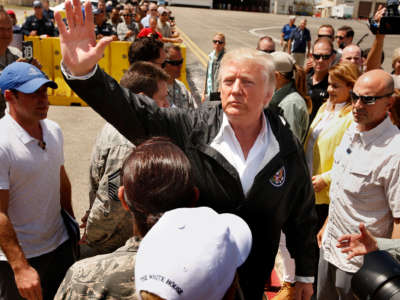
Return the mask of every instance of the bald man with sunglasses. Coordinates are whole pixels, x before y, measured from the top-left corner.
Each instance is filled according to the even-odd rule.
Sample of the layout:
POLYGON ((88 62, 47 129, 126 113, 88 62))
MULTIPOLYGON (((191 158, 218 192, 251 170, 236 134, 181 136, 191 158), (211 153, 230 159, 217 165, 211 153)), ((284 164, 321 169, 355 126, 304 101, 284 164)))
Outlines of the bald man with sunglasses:
POLYGON ((374 236, 382 238, 400 238, 400 154, 398 150, 400 146, 400 131, 390 120, 388 113, 394 102, 394 83, 390 75, 382 70, 373 70, 362 75, 356 82, 350 94, 353 105, 352 111, 354 122, 345 133, 342 140, 335 153, 334 162, 330 175, 331 185, 329 196, 331 201, 328 218, 318 235, 318 241, 320 248, 320 259, 318 271, 318 283, 317 300, 346 299, 356 299, 353 295, 351 289, 351 279, 353 275, 361 266, 363 262, 363 257, 355 257, 348 261, 346 253, 342 253, 336 246, 338 238, 346 234, 357 232, 361 221, 365 223, 366 227, 374 236))

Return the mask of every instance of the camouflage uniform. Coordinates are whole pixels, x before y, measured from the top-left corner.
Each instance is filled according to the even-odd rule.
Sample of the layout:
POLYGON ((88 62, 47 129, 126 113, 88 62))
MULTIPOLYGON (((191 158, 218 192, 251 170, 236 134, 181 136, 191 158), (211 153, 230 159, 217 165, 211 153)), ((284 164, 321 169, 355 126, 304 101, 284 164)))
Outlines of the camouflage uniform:
POLYGON ((173 104, 178 107, 187 109, 192 108, 198 108, 198 104, 196 102, 194 98, 182 82, 176 79, 175 79, 173 84, 168 86, 168 98, 169 102, 171 105, 173 104))
POLYGON ((132 217, 122 206, 118 198, 118 189, 120 185, 120 170, 125 159, 131 152, 134 145, 124 137, 111 125, 107 123, 98 136, 93 150, 90 168, 90 187, 89 198, 91 207, 87 222, 86 230, 88 245, 93 248, 99 253, 109 253, 122 246, 128 238, 133 235, 132 230, 133 226, 132 217))
POLYGON ((84 299, 123 300, 135 300, 139 299, 135 295, 135 284, 134 271, 136 255, 141 240, 137 237, 133 237, 128 240, 124 246, 112 253, 103 255, 99 255, 79 261, 72 265, 68 271, 55 296, 54 300, 71 299, 84 299))
MULTIPOLYGON (((5 54, 0 56, 0 73, 5 67, 14 62, 20 57, 22 56, 18 48, 13 47, 9 47, 8 49, 7 47, 5 54)), ((0 94, 0 118, 4 117, 6 106, 5 100, 3 94, 0 94)))

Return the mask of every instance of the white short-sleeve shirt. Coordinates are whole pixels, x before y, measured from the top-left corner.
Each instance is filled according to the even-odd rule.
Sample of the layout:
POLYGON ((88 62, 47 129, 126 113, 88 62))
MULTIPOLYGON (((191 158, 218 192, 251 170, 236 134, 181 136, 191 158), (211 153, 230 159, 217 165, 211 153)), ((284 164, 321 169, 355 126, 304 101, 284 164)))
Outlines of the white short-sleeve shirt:
MULTIPOLYGON (((29 135, 10 115, 6 114, 0 121, 0 190, 9 190, 8 215, 17 235, 18 240, 27 258, 35 257, 52 251, 69 238, 61 216, 60 193, 60 167, 64 164, 63 149, 63 138, 61 130, 57 124, 47 119, 40 121, 43 134, 43 139, 47 146, 43 150, 38 144, 38 140, 29 135)), ((7 260, 4 254, 0 249, 0 260, 7 260)))
POLYGON ((334 157, 334 163, 331 174, 329 218, 324 234, 322 246, 324 251, 324 258, 337 267, 344 271, 354 273, 360 268, 363 262, 363 258, 359 256, 350 260, 346 260, 347 254, 341 252, 341 249, 336 248, 337 240, 341 235, 359 232, 358 226, 360 222, 364 223, 369 231, 376 237, 390 238, 393 227, 393 218, 400 218, 400 130, 392 124, 388 116, 383 122, 373 129, 365 132, 358 131, 355 123, 351 125, 342 138, 341 144, 337 147, 334 157))

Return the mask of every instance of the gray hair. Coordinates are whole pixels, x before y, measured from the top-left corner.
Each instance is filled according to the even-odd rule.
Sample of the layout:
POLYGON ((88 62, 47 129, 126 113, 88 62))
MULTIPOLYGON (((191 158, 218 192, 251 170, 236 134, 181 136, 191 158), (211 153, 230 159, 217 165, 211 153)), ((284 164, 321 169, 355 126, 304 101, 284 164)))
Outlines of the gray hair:
POLYGON ((230 62, 235 61, 250 61, 262 67, 262 73, 264 78, 265 84, 266 89, 270 89, 275 90, 275 65, 272 56, 266 53, 250 48, 239 48, 228 52, 224 55, 221 61, 220 71, 218 75, 219 80, 221 83, 221 77, 224 71, 225 66, 230 62))

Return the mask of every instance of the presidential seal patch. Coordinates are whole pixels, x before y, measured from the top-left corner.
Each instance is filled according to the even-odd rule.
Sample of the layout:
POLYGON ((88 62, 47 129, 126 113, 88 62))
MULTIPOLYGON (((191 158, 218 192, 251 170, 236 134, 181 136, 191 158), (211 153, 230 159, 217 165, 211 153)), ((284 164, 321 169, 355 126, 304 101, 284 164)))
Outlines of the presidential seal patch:
POLYGON ((276 187, 279 187, 283 185, 285 181, 286 177, 286 171, 284 166, 282 166, 269 180, 272 185, 276 187))

